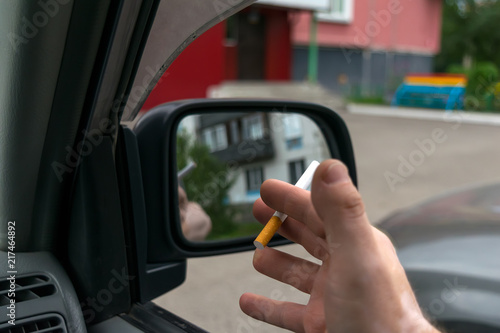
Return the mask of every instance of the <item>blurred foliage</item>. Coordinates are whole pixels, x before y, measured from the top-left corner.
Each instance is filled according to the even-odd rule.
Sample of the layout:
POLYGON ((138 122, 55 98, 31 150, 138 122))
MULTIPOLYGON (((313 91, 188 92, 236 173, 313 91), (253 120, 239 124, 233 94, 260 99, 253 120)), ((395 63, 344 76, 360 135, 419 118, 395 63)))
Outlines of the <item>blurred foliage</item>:
POLYGON ((380 86, 382 85, 372 87, 367 91, 363 89, 361 85, 353 85, 347 98, 348 102, 353 103, 366 104, 385 105, 389 104, 384 96, 385 90, 385 86, 380 86))
POLYGON ((442 27, 441 50, 440 54, 435 57, 435 72, 443 72, 451 65, 472 64, 480 62, 490 62, 500 68, 500 29, 498 29, 498 22, 500 18, 500 1, 494 0, 446 0, 443 4, 443 18, 442 27))
POLYGON ((491 94, 494 90, 495 85, 498 80, 499 73, 498 69, 494 63, 488 62, 481 62, 475 64, 468 73, 467 94, 473 95, 479 97, 481 97, 487 94, 491 94))
POLYGON ((367 104, 378 105, 384 105, 389 104, 385 101, 384 96, 379 95, 376 95, 372 96, 352 96, 347 99, 351 103, 367 104))
POLYGON ((235 175, 231 175, 225 164, 216 158, 210 151, 209 147, 193 138, 184 128, 177 133, 177 167, 179 171, 186 166, 192 161, 196 163, 197 167, 184 177, 182 181, 189 201, 194 201, 201 205, 212 221, 212 230, 208 238, 214 238, 214 235, 218 235, 232 233, 238 228, 232 219, 237 212, 235 208, 230 205, 226 204, 229 190, 235 181, 235 175))
POLYGON ((491 62, 477 62, 470 69, 466 69, 464 66, 455 64, 448 67, 447 72, 455 74, 464 74, 468 77, 468 81, 466 89, 466 94, 464 104, 466 110, 475 111, 500 111, 500 94, 495 94, 495 90, 499 79, 499 71, 497 66, 491 62))
POLYGON ((263 226, 259 223, 254 221, 249 223, 238 223, 234 224, 231 230, 220 230, 212 232, 208 235, 207 240, 211 240, 232 239, 247 236, 256 235, 262 230, 263 226))
POLYGON ((475 111, 500 111, 500 94, 495 94, 495 86, 499 78, 500 58, 500 30, 497 23, 500 19, 500 0, 446 0, 443 4, 443 16, 441 46, 441 52, 435 58, 435 72, 442 72, 467 74, 468 80, 464 105, 466 110, 475 111))
POLYGON ((500 111, 500 94, 495 93, 495 86, 499 78, 500 58, 500 30, 497 23, 500 19, 500 0, 446 0, 443 4, 443 13, 441 51, 435 58, 435 72, 459 73, 467 75, 468 79, 464 104, 466 110, 475 111, 500 111))

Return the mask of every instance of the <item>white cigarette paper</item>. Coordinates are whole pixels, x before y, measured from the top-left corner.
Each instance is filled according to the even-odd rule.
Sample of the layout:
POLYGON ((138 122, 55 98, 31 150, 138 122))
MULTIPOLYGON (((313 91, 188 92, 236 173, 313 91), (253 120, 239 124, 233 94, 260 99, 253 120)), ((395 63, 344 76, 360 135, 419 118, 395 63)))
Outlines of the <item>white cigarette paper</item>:
MULTIPOLYGON (((268 222, 256 239, 254 241, 255 248, 262 249, 266 246, 278 229, 288 216, 288 215, 281 212, 276 211, 273 216, 268 222), (278 219, 274 218, 277 217, 278 219)), ((314 160, 308 167, 294 186, 298 187, 302 189, 306 189, 310 186, 315 172, 320 163, 318 161, 314 160)))

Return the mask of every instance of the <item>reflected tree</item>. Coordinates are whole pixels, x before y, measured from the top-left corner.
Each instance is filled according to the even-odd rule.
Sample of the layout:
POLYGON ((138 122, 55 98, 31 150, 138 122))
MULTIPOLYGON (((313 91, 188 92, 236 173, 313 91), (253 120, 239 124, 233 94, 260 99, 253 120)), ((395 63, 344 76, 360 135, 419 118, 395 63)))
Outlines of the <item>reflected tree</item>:
POLYGON ((210 151, 209 147, 197 140, 189 133, 184 128, 177 133, 177 149, 176 154, 178 171, 185 167, 192 161, 198 166, 183 178, 182 182, 189 201, 193 201, 199 203, 212 220, 212 230, 207 239, 216 239, 232 233, 236 228, 233 218, 237 210, 228 203, 228 193, 236 178, 226 164, 217 159, 210 151))

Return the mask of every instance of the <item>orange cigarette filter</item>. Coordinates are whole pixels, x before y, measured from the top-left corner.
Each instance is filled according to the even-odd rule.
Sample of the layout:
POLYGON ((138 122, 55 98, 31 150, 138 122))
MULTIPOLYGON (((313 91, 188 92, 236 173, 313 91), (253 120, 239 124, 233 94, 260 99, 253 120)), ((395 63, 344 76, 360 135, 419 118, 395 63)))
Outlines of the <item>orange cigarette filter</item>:
POLYGON ((265 226, 258 236, 254 241, 254 244, 257 249, 264 249, 277 231, 283 222, 281 220, 278 216, 272 216, 271 218, 265 226))
MULTIPOLYGON (((254 246, 258 249, 264 249, 277 231, 281 225, 286 219, 288 215, 277 211, 271 218, 265 226, 258 236, 254 241, 254 246)), ((307 189, 311 184, 314 173, 319 165, 319 162, 313 161, 308 167, 301 177, 300 177, 295 186, 303 189, 307 189)))

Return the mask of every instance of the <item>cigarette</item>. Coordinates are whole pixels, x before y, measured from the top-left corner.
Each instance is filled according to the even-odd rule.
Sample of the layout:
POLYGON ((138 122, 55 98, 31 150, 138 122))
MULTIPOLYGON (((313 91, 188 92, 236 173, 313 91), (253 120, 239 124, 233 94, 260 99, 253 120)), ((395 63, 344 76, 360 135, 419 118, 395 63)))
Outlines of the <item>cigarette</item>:
POLYGON ((182 179, 193 170, 197 167, 196 163, 192 162, 190 162, 186 167, 179 171, 177 175, 179 181, 180 180, 182 179))
MULTIPOLYGON (((254 241, 254 246, 258 249, 264 249, 267 245, 271 239, 288 216, 286 214, 276 211, 268 222, 258 236, 254 241)), ((315 172, 320 163, 317 161, 313 161, 308 167, 294 186, 298 187, 302 189, 306 189, 310 186, 315 172)))

